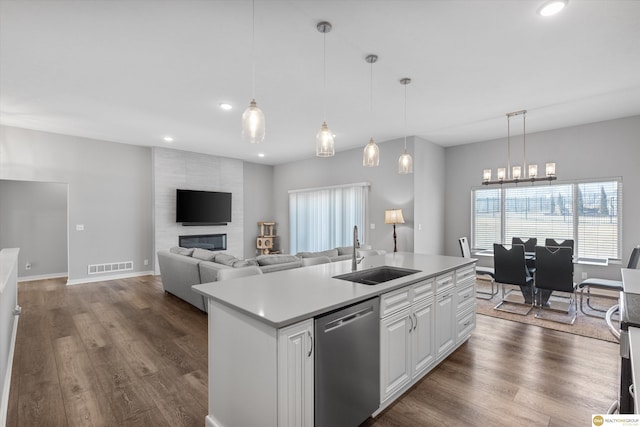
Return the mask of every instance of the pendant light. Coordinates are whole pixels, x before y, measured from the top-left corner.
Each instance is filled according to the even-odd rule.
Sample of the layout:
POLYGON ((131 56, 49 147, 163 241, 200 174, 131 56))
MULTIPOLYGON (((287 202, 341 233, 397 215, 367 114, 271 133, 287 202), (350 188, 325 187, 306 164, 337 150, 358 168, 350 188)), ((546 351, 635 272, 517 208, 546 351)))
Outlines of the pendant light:
MULTIPOLYGON (((372 136, 366 146, 365 146, 363 154, 363 166, 368 167, 377 167, 379 164, 379 149, 376 143, 374 141, 372 136)), ((370 81, 370 101, 371 125, 373 124, 373 63, 377 62, 379 56, 371 54, 366 57, 365 59, 367 63, 371 64, 370 81)))
POLYGON ((483 169, 483 185, 515 183, 524 182, 552 181, 557 179, 555 169, 556 163, 546 163, 545 168, 545 177, 538 177, 538 164, 527 164, 526 157, 526 118, 527 110, 520 110, 506 114, 507 120, 507 168, 497 168, 497 181, 492 181, 492 169, 483 169), (511 141, 510 122, 511 118, 516 116, 522 116, 523 130, 523 161, 522 166, 518 165, 511 166, 511 141))
POLYGON ((253 0, 252 3, 252 99, 248 107, 244 112, 242 116, 242 138, 253 144, 262 142, 265 137, 265 118, 264 114, 258 106, 255 100, 255 0, 253 0))
POLYGON ((328 127, 326 121, 326 34, 330 32, 332 28, 331 23, 323 21, 317 24, 317 30, 323 34, 323 93, 324 115, 324 119, 321 128, 316 137, 316 156, 321 157, 331 157, 335 155, 334 140, 333 134, 328 127))
POLYGON ((407 104, 406 86, 411 83, 411 78, 404 78, 399 81, 404 87, 404 146, 404 150, 403 154, 399 157, 398 164, 398 174, 413 174, 413 162, 411 156, 407 153, 406 118, 406 102, 407 104))

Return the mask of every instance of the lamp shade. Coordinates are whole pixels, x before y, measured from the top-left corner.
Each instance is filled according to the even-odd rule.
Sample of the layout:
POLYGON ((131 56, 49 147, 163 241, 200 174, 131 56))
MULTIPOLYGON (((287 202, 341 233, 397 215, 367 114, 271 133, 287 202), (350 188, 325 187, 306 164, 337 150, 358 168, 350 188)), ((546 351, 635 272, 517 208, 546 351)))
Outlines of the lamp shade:
POLYGON ((403 209, 388 209, 390 210, 385 210, 385 224, 401 224, 405 222, 403 217, 402 210, 403 209))
POLYGON ((316 156, 321 157, 329 157, 334 156, 335 152, 334 145, 334 139, 332 133, 328 127, 326 122, 323 122, 321 129, 318 133, 316 137, 316 156))

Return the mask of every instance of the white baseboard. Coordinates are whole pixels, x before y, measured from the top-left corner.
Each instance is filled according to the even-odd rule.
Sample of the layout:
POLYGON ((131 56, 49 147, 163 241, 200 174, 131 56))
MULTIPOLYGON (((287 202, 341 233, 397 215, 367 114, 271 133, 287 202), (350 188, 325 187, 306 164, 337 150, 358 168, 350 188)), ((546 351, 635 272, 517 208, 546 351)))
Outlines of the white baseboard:
POLYGON ((68 273, 64 272, 65 273, 59 273, 40 275, 18 277, 18 282, 24 282, 41 280, 52 279, 60 278, 64 277, 68 277, 68 273))
POLYGON ((90 277, 79 279, 68 280, 66 285, 74 285, 99 282, 113 280, 137 277, 150 275, 154 275, 154 271, 144 271, 142 272, 135 272, 122 274, 110 275, 103 275, 99 277, 90 277))
POLYGON ((8 405, 11 381, 13 360, 17 333, 18 322, 20 316, 18 314, 14 316, 14 321, 9 350, 6 372, 5 371, 4 383, 2 386, 2 392, 0 404, 0 426, 5 426, 8 412, 8 405))

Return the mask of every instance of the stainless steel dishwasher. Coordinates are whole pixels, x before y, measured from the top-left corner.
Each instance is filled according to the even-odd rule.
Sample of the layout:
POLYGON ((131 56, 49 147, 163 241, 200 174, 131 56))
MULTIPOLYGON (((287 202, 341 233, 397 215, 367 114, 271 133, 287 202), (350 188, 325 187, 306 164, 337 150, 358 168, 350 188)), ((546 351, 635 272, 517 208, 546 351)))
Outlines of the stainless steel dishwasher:
POLYGON ((338 310, 322 316, 315 318, 315 338, 316 342, 315 357, 315 426, 352 427, 359 425, 378 409, 380 396, 380 353, 379 298, 377 297, 338 310))

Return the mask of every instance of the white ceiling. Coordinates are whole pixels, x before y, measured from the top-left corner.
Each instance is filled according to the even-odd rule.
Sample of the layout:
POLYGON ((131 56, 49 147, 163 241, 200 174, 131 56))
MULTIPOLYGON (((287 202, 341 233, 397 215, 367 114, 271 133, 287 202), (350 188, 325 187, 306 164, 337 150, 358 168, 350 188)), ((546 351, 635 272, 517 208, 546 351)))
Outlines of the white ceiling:
POLYGON ((445 147, 506 136, 505 113, 527 108, 527 133, 640 114, 640 1, 572 0, 561 14, 546 19, 535 13, 543 0, 467 1, 445 0, 331 1, 257 0, 255 6, 255 99, 266 114, 267 136, 263 144, 253 145, 240 140, 240 117, 251 98, 251 1, 183 0, 0 0, 0 124, 146 146, 163 146, 242 159, 258 163, 278 164, 315 155, 315 136, 323 120, 323 35, 315 29, 319 20, 331 21, 334 30, 326 35, 326 120, 336 136, 336 151, 364 146, 371 135, 379 143, 404 136, 404 89, 398 79, 409 76, 414 81, 407 88, 407 135, 416 135, 445 147), (363 58, 372 52, 381 58, 373 67, 373 114, 370 107, 370 66, 363 58), (230 102, 235 109, 222 112, 220 102, 230 102), (176 138, 170 145, 161 140, 165 134, 176 138))

